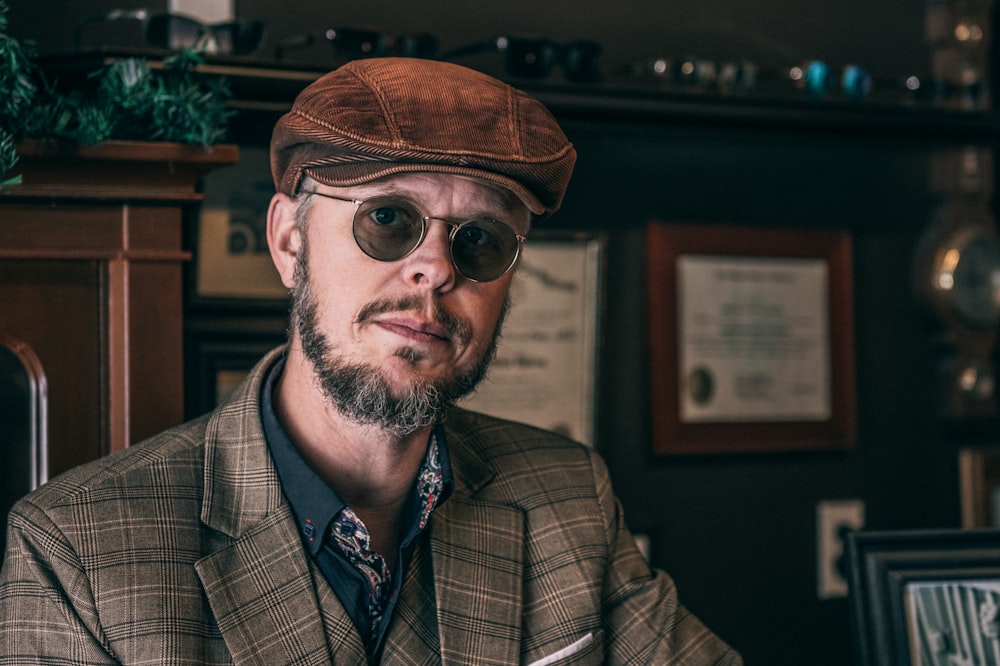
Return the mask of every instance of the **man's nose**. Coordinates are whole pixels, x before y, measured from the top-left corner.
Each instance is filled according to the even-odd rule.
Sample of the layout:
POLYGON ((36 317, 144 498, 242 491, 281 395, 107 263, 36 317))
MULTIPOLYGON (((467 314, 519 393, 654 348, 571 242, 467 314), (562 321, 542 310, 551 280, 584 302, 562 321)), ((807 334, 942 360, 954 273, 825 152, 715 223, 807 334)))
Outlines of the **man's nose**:
POLYGON ((407 280, 437 291, 446 290, 454 286, 457 274, 451 255, 451 234, 452 225, 446 221, 430 218, 426 220, 427 227, 424 238, 420 244, 406 259, 406 276, 407 280))

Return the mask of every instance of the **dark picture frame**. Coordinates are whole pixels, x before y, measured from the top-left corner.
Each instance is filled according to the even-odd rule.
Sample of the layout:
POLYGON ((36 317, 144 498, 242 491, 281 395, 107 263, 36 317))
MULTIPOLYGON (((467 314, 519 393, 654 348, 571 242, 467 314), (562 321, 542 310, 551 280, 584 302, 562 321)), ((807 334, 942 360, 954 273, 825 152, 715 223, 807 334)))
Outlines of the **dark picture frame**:
POLYGON ((724 225, 695 225, 651 221, 647 227, 647 257, 652 453, 659 455, 835 450, 851 449, 855 443, 856 417, 854 364, 852 260, 851 234, 842 230, 793 230, 724 225), (724 320, 734 308, 746 305, 767 309, 771 320, 766 325, 779 331, 770 342, 769 360, 780 356, 784 365, 767 367, 768 359, 754 358, 753 374, 743 373, 742 346, 717 352, 718 364, 691 365, 684 352, 695 342, 707 349, 720 350, 732 342, 723 335, 685 332, 685 325, 714 318, 712 330, 730 330, 732 326, 724 320), (801 414, 781 412, 789 402, 783 394, 771 400, 775 410, 746 415, 737 409, 689 417, 682 412, 690 402, 707 402, 730 385, 750 386, 747 391, 760 391, 761 383, 781 384, 791 363, 791 374, 805 376, 803 394, 810 390, 817 396, 808 400, 801 414), (741 273, 753 277, 778 276, 785 284, 748 290, 701 288, 702 297, 685 301, 683 293, 706 275, 741 273), (809 332, 786 334, 800 321, 811 320, 809 332), (811 379, 820 373, 826 379, 811 379))
POLYGON ((224 323, 209 322, 215 326, 188 329, 185 338, 185 416, 190 420, 216 408, 266 354, 287 341, 287 318, 253 318, 241 317, 224 323))
POLYGON ((995 633, 1000 607, 1000 530, 927 530, 865 531, 849 533, 844 540, 852 632, 858 666, 943 665, 957 663, 974 663, 978 666, 1000 665, 1000 644, 995 633))

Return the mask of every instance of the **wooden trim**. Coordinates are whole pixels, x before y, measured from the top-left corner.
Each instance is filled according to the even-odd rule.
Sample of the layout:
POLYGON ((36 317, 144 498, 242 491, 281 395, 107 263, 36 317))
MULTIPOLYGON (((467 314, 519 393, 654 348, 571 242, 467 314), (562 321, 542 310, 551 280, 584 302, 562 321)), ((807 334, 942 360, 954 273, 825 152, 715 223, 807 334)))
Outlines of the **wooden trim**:
POLYGON ((128 305, 129 301, 129 263, 121 258, 107 262, 107 285, 106 289, 107 303, 107 362, 108 417, 107 432, 108 452, 114 452, 125 448, 129 445, 130 422, 130 386, 129 377, 130 343, 128 305))

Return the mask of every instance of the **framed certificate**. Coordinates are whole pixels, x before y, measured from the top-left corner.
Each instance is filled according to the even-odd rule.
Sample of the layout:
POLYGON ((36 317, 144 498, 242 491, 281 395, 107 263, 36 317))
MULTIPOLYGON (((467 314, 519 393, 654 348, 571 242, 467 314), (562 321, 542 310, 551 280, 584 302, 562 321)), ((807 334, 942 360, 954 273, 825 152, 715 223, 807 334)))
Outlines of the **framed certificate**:
POLYGON ((472 396, 462 402, 463 407, 559 432, 588 445, 595 445, 596 402, 601 284, 602 240, 600 236, 589 234, 553 235, 533 234, 525 244, 521 261, 511 286, 511 309, 505 324, 497 355, 487 377, 472 396))
POLYGON ((655 454, 688 454, 849 448, 853 445, 855 425, 853 366, 853 322, 851 302, 851 242, 847 232, 782 230, 740 227, 651 223, 648 228, 648 256, 652 422, 655 454))

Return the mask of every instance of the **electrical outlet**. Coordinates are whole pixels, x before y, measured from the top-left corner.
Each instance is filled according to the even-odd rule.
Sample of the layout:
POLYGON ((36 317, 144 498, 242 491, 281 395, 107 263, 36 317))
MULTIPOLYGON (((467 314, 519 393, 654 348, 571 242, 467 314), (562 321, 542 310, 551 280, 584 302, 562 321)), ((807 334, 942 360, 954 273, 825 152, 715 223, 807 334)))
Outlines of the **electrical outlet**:
POLYGON ((844 536, 846 531, 864 528, 865 518, 865 508, 862 500, 823 500, 817 506, 818 595, 821 600, 847 596, 848 586, 844 574, 844 536))

